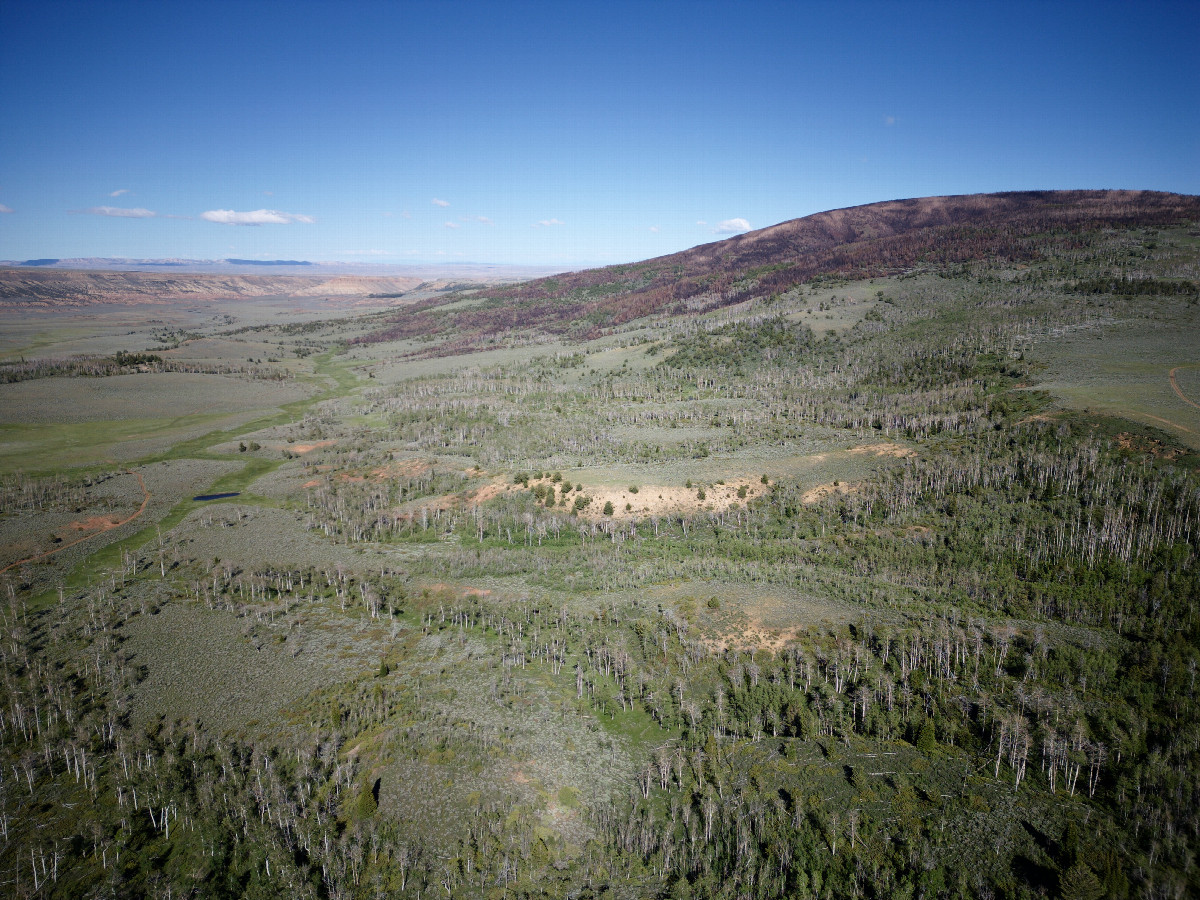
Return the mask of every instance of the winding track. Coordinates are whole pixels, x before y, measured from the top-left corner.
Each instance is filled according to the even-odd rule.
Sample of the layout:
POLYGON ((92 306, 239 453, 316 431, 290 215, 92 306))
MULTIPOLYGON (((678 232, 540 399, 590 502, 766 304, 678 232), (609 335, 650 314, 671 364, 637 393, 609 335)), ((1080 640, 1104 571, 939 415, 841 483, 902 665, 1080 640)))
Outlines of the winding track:
POLYGON ((1197 364, 1187 364, 1189 365, 1176 366, 1169 371, 1169 379, 1172 387, 1176 394, 1186 403, 1200 410, 1200 405, 1188 397, 1183 391, 1178 384, 1176 374, 1180 369, 1195 368, 1197 364))
POLYGON ((127 468, 128 473, 135 476, 143 493, 143 500, 137 511, 125 519, 115 523, 108 524, 99 529, 70 542, 39 555, 16 561, 0 569, 0 574, 18 566, 44 559, 56 554, 98 535, 122 526, 136 519, 143 514, 152 496, 145 486, 144 481, 141 474, 127 468))

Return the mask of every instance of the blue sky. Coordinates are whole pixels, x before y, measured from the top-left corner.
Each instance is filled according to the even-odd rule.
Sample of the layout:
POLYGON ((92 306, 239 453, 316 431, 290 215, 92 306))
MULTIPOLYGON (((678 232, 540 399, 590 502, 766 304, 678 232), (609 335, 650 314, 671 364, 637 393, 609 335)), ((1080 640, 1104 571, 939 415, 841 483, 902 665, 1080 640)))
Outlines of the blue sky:
POLYGON ((1195 4, 657 3, 62 3, 3 0, 0 17, 0 258, 103 256, 339 260, 377 263, 482 262, 576 266, 647 258, 826 209, 903 197, 1038 188, 1143 188, 1200 194, 1200 15, 1195 4))

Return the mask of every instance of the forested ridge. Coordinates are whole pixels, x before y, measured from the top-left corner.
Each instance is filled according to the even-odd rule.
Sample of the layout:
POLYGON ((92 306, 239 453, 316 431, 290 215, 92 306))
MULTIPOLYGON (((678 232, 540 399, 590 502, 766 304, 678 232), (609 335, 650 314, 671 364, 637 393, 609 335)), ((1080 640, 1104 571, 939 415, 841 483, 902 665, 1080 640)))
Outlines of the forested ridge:
MULTIPOLYGON (((760 271, 746 294, 629 325, 610 317, 603 348, 568 343, 534 357, 418 373, 327 404, 300 424, 297 440, 330 445, 295 463, 305 490, 283 501, 265 493, 208 509, 198 528, 251 528, 253 504, 291 514, 307 536, 344 555, 345 564, 247 565, 195 552, 186 533, 163 533, 79 587, 38 598, 26 572, 5 574, 0 651, 0 879, 14 896, 562 897, 1175 898, 1200 893, 1200 735, 1195 681, 1200 660, 1200 455, 1170 430, 1056 402, 1040 385, 1047 345, 1193 316, 1198 247, 1175 205, 1170 227, 1114 216, 1044 240, 1027 260, 951 245, 942 261, 879 285, 811 277, 782 287, 760 271), (275 714, 232 728, 182 713, 145 718, 142 628, 178 608, 235 621, 249 652, 304 660, 318 625, 377 651, 275 714), (787 460, 836 459, 850 473, 825 483, 787 460), (356 567, 354 551, 368 545, 394 551, 387 566, 356 567)), ((63 477, 0 484, 13 507, 73 508, 87 486, 63 477)), ((531 337, 517 325, 492 336, 519 348, 531 337)))

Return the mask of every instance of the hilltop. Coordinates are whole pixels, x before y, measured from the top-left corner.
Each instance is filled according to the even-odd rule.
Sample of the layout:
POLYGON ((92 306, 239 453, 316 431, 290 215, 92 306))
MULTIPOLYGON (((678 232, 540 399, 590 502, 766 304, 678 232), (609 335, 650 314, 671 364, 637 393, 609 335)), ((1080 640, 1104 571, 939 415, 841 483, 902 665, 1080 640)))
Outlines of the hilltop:
POLYGON ((1150 191, 1084 190, 1015 192, 896 200, 823 212, 642 262, 562 274, 484 292, 479 305, 446 314, 437 311, 438 300, 417 305, 398 314, 393 323, 365 340, 382 340, 452 331, 479 336, 511 328, 533 328, 552 333, 594 336, 604 330, 656 312, 712 309, 786 290, 821 276, 857 279, 895 275, 919 269, 987 260, 1025 266, 1043 258, 1053 249, 1077 246, 1079 233, 1104 227, 1163 226, 1200 217, 1200 197, 1150 191))

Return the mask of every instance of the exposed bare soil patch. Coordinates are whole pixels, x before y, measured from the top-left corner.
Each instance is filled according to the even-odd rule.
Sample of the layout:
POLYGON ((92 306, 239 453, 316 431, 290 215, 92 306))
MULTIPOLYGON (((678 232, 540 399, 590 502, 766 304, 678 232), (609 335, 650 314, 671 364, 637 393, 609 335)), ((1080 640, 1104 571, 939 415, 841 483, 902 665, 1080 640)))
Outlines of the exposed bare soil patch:
POLYGON ((95 517, 80 523, 71 523, 71 527, 80 526, 77 530, 86 531, 84 535, 68 542, 64 542, 46 552, 16 561, 0 569, 0 573, 21 565, 47 558, 70 548, 100 533, 118 528, 136 519, 143 514, 151 498, 151 493, 147 490, 141 474, 130 471, 136 478, 143 494, 143 499, 137 510, 127 517, 122 519, 106 516, 95 517))
POLYGON ((806 491, 801 497, 801 501, 806 504, 811 504, 819 502, 831 496, 842 496, 854 493, 858 490, 859 485, 850 483, 834 482, 818 485, 806 491))
POLYGON ((93 516, 83 520, 78 520, 68 523, 67 529, 79 532, 89 532, 101 529, 115 527, 119 522, 118 518, 111 516, 93 516))
POLYGON ((1125 431, 1116 436, 1115 441, 1121 449, 1134 452, 1146 453, 1160 459, 1175 460, 1184 455, 1184 451, 1176 447, 1171 447, 1159 440, 1143 436, 1135 436, 1125 431))
POLYGON ((314 442, 289 444, 285 443, 273 447, 273 449, 282 450, 289 450, 293 453, 303 455, 335 444, 335 440, 323 440, 314 442))
POLYGON ((873 444, 864 445, 850 449, 848 452, 853 455, 864 455, 868 454, 880 457, 907 458, 916 455, 914 449, 901 445, 888 442, 882 442, 873 444))

